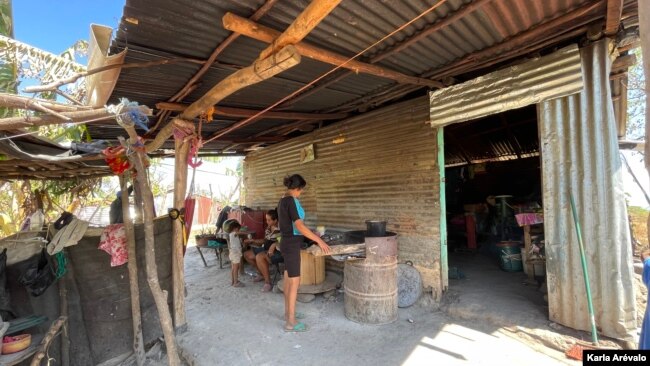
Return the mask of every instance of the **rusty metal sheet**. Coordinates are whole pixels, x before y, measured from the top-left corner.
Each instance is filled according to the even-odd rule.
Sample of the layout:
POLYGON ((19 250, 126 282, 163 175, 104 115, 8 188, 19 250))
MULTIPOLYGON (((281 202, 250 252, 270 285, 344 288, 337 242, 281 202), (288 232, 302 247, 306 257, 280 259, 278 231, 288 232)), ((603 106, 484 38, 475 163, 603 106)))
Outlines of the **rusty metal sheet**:
POLYGON ((576 329, 590 330, 588 308, 577 237, 569 203, 571 192, 575 197, 584 243, 597 326, 604 336, 632 340, 636 329, 635 302, 631 245, 617 138, 617 129, 612 104, 609 77, 611 64, 609 42, 604 40, 582 49, 584 88, 582 93, 544 102, 539 105, 539 119, 541 146, 549 311, 551 320, 576 329))

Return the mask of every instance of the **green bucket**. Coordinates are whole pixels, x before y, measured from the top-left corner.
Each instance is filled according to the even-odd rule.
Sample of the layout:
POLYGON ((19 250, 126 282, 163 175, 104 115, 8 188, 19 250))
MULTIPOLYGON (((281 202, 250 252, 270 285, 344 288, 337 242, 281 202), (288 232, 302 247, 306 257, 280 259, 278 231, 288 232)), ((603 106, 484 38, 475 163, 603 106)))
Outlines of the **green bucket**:
POLYGON ((523 270, 522 258, 521 253, 520 242, 510 242, 501 242, 496 245, 499 259, 499 263, 502 270, 509 272, 518 272, 523 270))

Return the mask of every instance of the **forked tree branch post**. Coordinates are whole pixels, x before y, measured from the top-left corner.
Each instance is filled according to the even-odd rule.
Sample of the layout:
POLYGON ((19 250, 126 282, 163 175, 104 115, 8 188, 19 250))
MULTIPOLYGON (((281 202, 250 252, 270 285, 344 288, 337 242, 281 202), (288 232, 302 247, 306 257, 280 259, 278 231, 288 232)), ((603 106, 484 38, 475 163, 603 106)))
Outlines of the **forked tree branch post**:
POLYGON ((130 213, 130 209, 129 196, 127 184, 131 175, 128 171, 119 176, 121 191, 122 209, 123 221, 127 239, 128 260, 127 264, 129 277, 133 331, 133 349, 138 366, 144 365, 145 358, 144 343, 142 329, 138 276, 137 254, 133 222, 130 213))
MULTIPOLYGON (((137 175, 136 179, 142 194, 144 210, 143 214, 144 220, 145 246, 145 257, 147 280, 155 302, 164 336, 165 343, 170 366, 179 366, 180 362, 173 328, 172 319, 167 301, 167 291, 162 290, 159 282, 155 252, 155 238, 153 218, 153 195, 148 183, 145 171, 144 160, 147 157, 143 151, 135 149, 133 153, 128 156, 130 162, 137 171, 137 175)), ((123 125, 130 137, 128 144, 123 138, 119 138, 121 143, 127 151, 136 142, 138 137, 133 126, 129 126, 123 125)))

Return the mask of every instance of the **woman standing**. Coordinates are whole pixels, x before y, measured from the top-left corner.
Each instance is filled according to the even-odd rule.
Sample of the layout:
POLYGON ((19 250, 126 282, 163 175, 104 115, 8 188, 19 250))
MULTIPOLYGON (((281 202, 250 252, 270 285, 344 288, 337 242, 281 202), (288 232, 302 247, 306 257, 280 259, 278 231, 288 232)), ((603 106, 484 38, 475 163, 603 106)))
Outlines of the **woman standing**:
POLYGON ((284 184, 288 191, 278 204, 278 212, 282 252, 285 264, 284 281, 285 315, 285 331, 301 332, 308 330, 303 322, 296 322, 296 315, 295 308, 300 280, 300 250, 305 237, 315 242, 326 255, 330 250, 328 245, 308 228, 304 223, 305 213, 298 199, 306 185, 304 178, 297 174, 284 177, 284 184))

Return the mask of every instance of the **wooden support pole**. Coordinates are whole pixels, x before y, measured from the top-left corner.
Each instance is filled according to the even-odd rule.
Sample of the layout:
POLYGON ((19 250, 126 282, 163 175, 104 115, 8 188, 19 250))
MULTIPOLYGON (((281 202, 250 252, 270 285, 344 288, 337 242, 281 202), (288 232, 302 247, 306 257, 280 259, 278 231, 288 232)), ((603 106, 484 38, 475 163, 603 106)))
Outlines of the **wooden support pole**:
MULTIPOLYGON (((641 44, 644 74, 646 75, 646 96, 645 131, 645 167, 650 175, 650 94, 647 82, 650 71, 650 0, 638 0, 639 22, 641 44)), ((650 213, 647 220, 648 238, 650 241, 650 213)))
MULTIPOLYGON (((183 224, 181 220, 173 220, 172 274, 173 290, 173 308, 174 324, 177 332, 181 333, 185 331, 187 327, 185 308, 185 300, 184 261, 184 248, 185 242, 183 224)), ((174 186, 174 192, 173 207, 179 210, 185 206, 185 199, 187 187, 187 180, 188 168, 187 161, 190 145, 188 141, 176 140, 175 145, 174 186)))
POLYGON ((339 4, 341 0, 312 0, 310 4, 303 10, 283 33, 279 36, 265 49, 259 55, 258 60, 264 59, 275 53, 286 46, 298 43, 305 37, 339 4))
MULTIPOLYGON (((135 150, 135 153, 129 156, 129 160, 133 165, 137 172, 137 183, 141 190, 143 196, 144 216, 145 250, 145 258, 147 279, 158 313, 165 342, 169 364, 171 366, 179 366, 180 362, 173 328, 172 319, 167 301, 168 295, 160 286, 158 275, 155 251, 155 238, 153 218, 153 195, 146 178, 146 169, 144 165, 145 153, 141 151, 135 150)), ((133 126, 123 126, 128 133, 130 137, 129 143, 132 144, 137 141, 137 135, 133 126)), ((120 141, 125 148, 129 147, 124 139, 120 137, 120 141)))
POLYGON ((123 219, 127 240, 128 260, 127 264, 129 276, 129 287, 130 291, 133 333, 133 349, 136 360, 138 366, 143 366, 146 358, 144 347, 144 343, 142 329, 138 278, 137 254, 133 222, 130 216, 130 209, 128 187, 128 183, 130 174, 128 171, 119 176, 121 191, 122 209, 123 219))
MULTIPOLYGON (((349 59, 349 58, 303 42, 295 44, 296 48, 301 55, 323 62, 337 66, 342 65, 342 67, 351 70, 393 80, 399 83, 410 84, 440 88, 445 87, 440 82, 423 78, 408 75, 382 67, 349 59)), ((280 32, 249 20, 230 13, 226 13, 223 18, 223 24, 224 28, 263 42, 272 43, 282 34, 280 32)))
MULTIPOLYGON (((264 118, 275 119, 299 119, 320 120, 345 119, 349 114, 341 113, 313 113, 291 112, 275 112, 272 111, 264 113, 264 118)), ((214 108, 214 114, 217 115, 229 117, 250 117, 257 114, 261 111, 259 110, 229 107, 223 107, 219 106, 214 108)), ((165 102, 156 103, 156 109, 180 112, 186 110, 189 105, 190 104, 165 102)))
POLYGON ((242 69, 230 75, 213 87, 204 95, 200 99, 193 103, 181 114, 181 118, 189 120, 195 118, 226 97, 243 88, 270 78, 296 65, 300 62, 300 56, 294 46, 287 46, 271 57, 261 60, 256 61, 252 65, 242 69))
POLYGON ((607 0, 607 13, 606 17, 605 30, 604 32, 606 36, 614 36, 619 30, 624 2, 624 0, 607 0))

